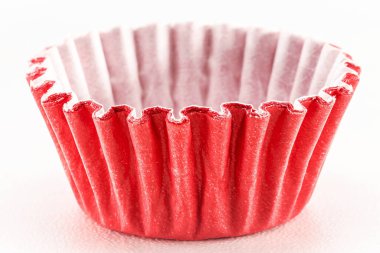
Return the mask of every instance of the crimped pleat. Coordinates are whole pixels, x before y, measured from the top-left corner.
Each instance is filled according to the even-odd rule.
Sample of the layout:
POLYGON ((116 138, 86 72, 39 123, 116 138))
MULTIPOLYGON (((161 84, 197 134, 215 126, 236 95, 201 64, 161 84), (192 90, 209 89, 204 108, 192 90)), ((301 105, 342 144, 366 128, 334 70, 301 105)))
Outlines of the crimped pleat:
POLYGON ((172 89, 173 83, 170 75, 171 71, 170 60, 170 35, 169 37, 170 31, 168 27, 165 27, 156 25, 152 25, 134 30, 135 47, 138 67, 139 78, 142 91, 142 104, 143 108, 156 106, 159 105, 164 107, 173 108, 172 89))
POLYGON ((222 236, 228 234, 231 229, 231 209, 230 200, 231 196, 230 185, 229 152, 231 129, 231 118, 221 116, 215 113, 207 112, 210 109, 190 108, 185 111, 185 115, 190 119, 192 131, 193 146, 195 155, 198 184, 200 198, 199 209, 200 215, 199 219, 200 225, 198 228, 198 233, 205 237, 209 237, 216 232, 222 236))
POLYGON ((71 99, 69 94, 61 94, 55 98, 51 98, 51 102, 47 101, 43 102, 43 107, 53 130, 56 136, 63 155, 73 180, 74 181, 79 194, 80 199, 83 205, 84 210, 92 217, 99 219, 99 208, 96 203, 93 190, 89 182, 83 163, 82 158, 78 152, 77 146, 73 138, 71 130, 68 125, 62 109, 63 105, 71 99))
POLYGON ((259 116, 256 112, 254 112, 251 106, 244 106, 237 104, 230 104, 226 106, 230 111, 232 116, 231 131, 231 141, 229 154, 230 158, 230 169, 232 173, 231 177, 232 199, 231 205, 232 219, 232 224, 233 230, 240 234, 250 233, 248 231, 255 231, 256 227, 254 221, 257 215, 256 208, 258 204, 258 185, 262 179, 263 169, 259 164, 267 126, 268 126, 269 114, 259 116))
MULTIPOLYGON (((294 209, 294 214, 299 213, 308 202, 315 187, 321 169, 338 126, 343 115, 352 96, 352 93, 348 93, 343 90, 332 89, 330 92, 336 99, 335 103, 325 124, 321 134, 308 164, 302 185, 302 186, 298 195, 294 209)), ((353 82, 353 85, 356 86, 358 80, 353 82)))
POLYGON ((306 39, 303 45, 301 54, 294 81, 291 91, 289 101, 292 102, 296 99, 307 94, 308 94, 309 86, 313 78, 315 70, 317 66, 318 62, 324 43, 318 42, 311 39, 306 39))
POLYGON ((135 152, 139 194, 141 206, 142 223, 144 228, 144 232, 146 236, 159 237, 163 234, 169 234, 171 226, 170 203, 170 186, 168 166, 169 162, 169 152, 167 140, 168 139, 165 121, 167 111, 159 109, 151 108, 138 122, 128 121, 129 128, 133 147, 135 152))
POLYGON ((132 109, 125 106, 114 107, 103 119, 95 119, 95 124, 106 162, 110 179, 110 185, 114 194, 117 209, 115 211, 119 217, 119 230, 124 231, 135 231, 139 234, 144 234, 142 223, 143 217, 141 209, 142 209, 139 197, 139 186, 138 175, 136 169, 136 156, 133 147, 129 129, 126 118, 132 109))
POLYGON ((93 191, 95 200, 99 211, 100 221, 103 225, 116 229, 118 228, 118 215, 115 211, 117 207, 115 201, 114 194, 112 190, 108 168, 104 155, 95 127, 92 117, 93 112, 100 107, 90 102, 84 102, 79 104, 71 111, 65 112, 65 116, 74 138, 78 150, 91 186, 93 191))
POLYGON ((272 68, 278 42, 278 33, 264 31, 260 29, 252 29, 247 31, 244 53, 244 58, 241 76, 241 82, 238 100, 244 103, 253 104, 253 106, 258 107, 261 102, 265 100, 268 92, 268 86, 271 76, 272 68))
POLYGON ((79 99, 85 100, 86 99, 90 99, 90 94, 88 89, 88 85, 82 68, 80 58, 77 51, 74 41, 69 38, 66 42, 58 47, 58 48, 65 70, 71 88, 79 99))
POLYGON ((51 62, 54 69, 54 73, 56 74, 56 81, 61 84, 63 88, 66 92, 71 90, 70 83, 68 79, 68 75, 67 74, 64 66, 64 62, 62 61, 62 57, 59 52, 58 47, 51 47, 45 51, 44 56, 49 59, 50 63, 51 62))
POLYGON ((113 96, 116 104, 125 104, 126 100, 129 105, 133 105, 136 109, 140 111, 142 110, 141 97, 141 87, 138 74, 138 70, 134 37, 132 31, 120 28, 116 28, 109 32, 100 34, 104 55, 108 69, 113 96))
POLYGON ((188 120, 180 123, 170 122, 167 119, 166 124, 168 135, 169 159, 170 188, 171 228, 171 232, 173 235, 177 235, 178 239, 194 237, 200 224, 200 214, 199 210, 200 200, 200 193, 197 187, 201 187, 201 181, 196 176, 196 166, 193 142, 190 121, 188 120))
POLYGON ((211 46, 211 42, 209 37, 210 31, 206 28, 202 28, 189 24, 172 26, 170 37, 170 41, 171 49, 170 53, 171 63, 171 73, 173 85, 172 89, 174 105, 174 111, 177 112, 189 105, 195 104, 199 105, 205 103, 204 96, 207 96, 208 76, 208 63, 209 53, 211 46), (189 87, 191 87, 191 92, 189 92, 189 87))
POLYGON ((217 110, 223 102, 236 100, 239 96, 240 84, 240 79, 244 54, 246 32, 244 30, 232 29, 226 26, 217 26, 211 30, 212 38, 212 46, 209 61, 209 86, 207 102, 206 104, 217 110))
MULTIPOLYGON (((77 201, 81 208, 87 211, 86 201, 83 195, 80 183, 75 181, 75 175, 72 175, 70 165, 65 158, 64 152, 60 145, 59 140, 60 136, 57 136, 54 130, 54 126, 50 122, 50 116, 45 111, 42 105, 41 100, 42 96, 54 85, 54 82, 49 82, 38 88, 32 88, 31 91, 34 98, 47 127, 52 138, 58 153, 61 161, 63 165, 66 176, 68 178, 70 186, 74 194, 77 201)), ((56 122, 59 124, 61 122, 56 122)))
POLYGON ((254 220, 255 224, 258 228, 264 228, 273 226, 275 222, 275 218, 278 213, 279 209, 278 201, 281 193, 283 182, 292 148, 305 115, 305 111, 303 112, 293 110, 290 104, 276 104, 268 103, 263 107, 269 112, 270 117, 264 140, 264 144, 262 148, 259 166, 265 168, 261 181, 261 185, 257 192, 259 199, 255 212, 258 212, 254 220))
POLYGON ((302 104, 307 110, 305 117, 297 135, 297 137, 293 145, 287 165, 286 173, 284 177, 281 191, 278 200, 278 208, 279 210, 277 216, 273 219, 284 221, 293 216, 293 210, 298 194, 300 193, 307 167, 314 150, 315 146, 318 141, 334 103, 328 103, 320 98, 318 97, 305 99, 302 104))
POLYGON ((285 33, 281 33, 279 37, 272 69, 271 74, 270 80, 267 89, 268 89, 266 99, 266 101, 274 100, 279 101, 288 101, 296 75, 297 67, 299 63, 300 58, 304 41, 305 40, 301 37, 285 33))
POLYGON ((308 86, 309 86, 309 89, 307 94, 318 94, 319 90, 324 86, 329 86, 333 84, 327 83, 326 83, 329 74, 332 69, 333 66, 338 55, 342 53, 341 49, 335 47, 329 44, 324 44, 315 70, 311 81, 308 86))
POLYGON ((82 37, 76 38, 74 41, 83 71, 88 86, 89 95, 96 101, 103 105, 107 109, 114 105, 116 103, 114 101, 110 79, 104 55, 100 38, 98 33, 93 32, 86 35, 82 37))

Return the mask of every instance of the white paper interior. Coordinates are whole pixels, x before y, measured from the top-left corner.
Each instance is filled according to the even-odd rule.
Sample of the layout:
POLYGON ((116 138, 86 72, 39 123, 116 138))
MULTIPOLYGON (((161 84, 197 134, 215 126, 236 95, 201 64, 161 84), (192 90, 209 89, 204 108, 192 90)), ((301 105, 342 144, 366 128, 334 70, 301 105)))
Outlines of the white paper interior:
POLYGON ((55 71, 56 78, 66 89, 75 93, 79 100, 92 99, 101 104, 107 109, 114 105, 126 104, 135 108, 139 111, 147 107, 160 106, 171 108, 177 113, 183 108, 190 105, 207 106, 217 110, 223 102, 237 101, 258 106, 263 102, 271 100, 292 102, 298 97, 318 94, 321 88, 336 81, 343 55, 341 50, 328 44, 285 33, 272 32, 256 28, 235 28, 223 25, 217 26, 199 26, 191 24, 181 24, 172 26, 157 26, 153 25, 137 29, 118 28, 102 33, 91 33, 81 37, 67 40, 61 45, 48 49, 45 53, 55 71))

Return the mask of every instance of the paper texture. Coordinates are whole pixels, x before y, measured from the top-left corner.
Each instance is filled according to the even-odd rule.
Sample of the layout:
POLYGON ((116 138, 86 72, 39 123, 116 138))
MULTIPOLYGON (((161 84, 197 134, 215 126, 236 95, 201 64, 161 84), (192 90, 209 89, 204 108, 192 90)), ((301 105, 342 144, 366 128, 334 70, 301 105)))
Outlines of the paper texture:
POLYGON ((132 30, 119 28, 103 33, 92 33, 46 50, 32 62, 28 80, 33 94, 53 138, 78 203, 89 216, 105 227, 130 234, 151 237, 190 240, 235 236, 258 232, 284 223, 298 214, 309 200, 336 129, 357 85, 360 68, 353 63, 350 57, 337 47, 286 33, 269 32, 261 29, 235 28, 227 26, 196 26, 189 23, 171 26, 150 26, 132 30))

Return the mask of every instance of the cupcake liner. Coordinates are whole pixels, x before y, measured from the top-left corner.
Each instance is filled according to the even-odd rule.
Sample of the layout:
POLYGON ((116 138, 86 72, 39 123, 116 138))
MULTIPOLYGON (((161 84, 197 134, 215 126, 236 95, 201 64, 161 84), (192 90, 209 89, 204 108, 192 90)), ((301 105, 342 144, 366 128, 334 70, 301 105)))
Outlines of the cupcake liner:
POLYGON ((27 77, 31 90, 56 146, 71 186, 80 207, 95 221, 109 229, 146 237, 189 240, 236 236, 258 232, 284 223, 298 214, 310 199, 335 132, 359 80, 360 68, 352 62, 351 57, 335 46, 294 35, 253 28, 237 28, 226 26, 199 26, 190 24, 167 26, 151 26, 130 30, 119 28, 106 32, 89 34, 46 49, 33 59, 27 77), (213 110, 220 107, 220 112, 213 110))

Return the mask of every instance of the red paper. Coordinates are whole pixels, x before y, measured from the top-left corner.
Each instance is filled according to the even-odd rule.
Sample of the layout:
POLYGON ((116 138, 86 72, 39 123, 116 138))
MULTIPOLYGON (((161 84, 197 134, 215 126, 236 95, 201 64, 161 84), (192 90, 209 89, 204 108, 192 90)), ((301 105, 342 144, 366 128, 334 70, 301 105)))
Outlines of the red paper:
MULTIPOLYGON (((173 120, 172 111, 161 107, 152 107, 144 110, 140 118, 132 115, 133 108, 126 105, 111 106, 104 114, 98 111, 104 107, 92 100, 73 101, 71 92, 53 91, 56 79, 48 77, 49 68, 44 65, 45 59, 40 57, 32 61, 33 72, 28 74, 31 91, 44 118, 59 153, 67 176, 80 207, 95 221, 108 228, 130 234, 148 237, 189 240, 236 236, 254 233, 282 224, 299 214, 310 198, 334 134, 357 85, 360 68, 347 58, 344 63, 347 69, 340 84, 323 88, 323 96, 316 95, 297 99, 300 104, 296 107, 290 103, 271 101, 262 103, 258 111, 250 105, 234 102, 223 104, 221 113, 199 106, 189 106, 183 109, 180 120, 173 120), (71 99, 73 104, 64 108, 71 99)), ((287 74, 278 68, 279 76, 287 74)), ((318 62, 306 61, 315 66, 318 62)), ((305 72, 294 75, 303 76, 305 72)), ((243 78, 251 80, 249 75, 243 78)))

